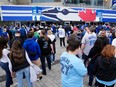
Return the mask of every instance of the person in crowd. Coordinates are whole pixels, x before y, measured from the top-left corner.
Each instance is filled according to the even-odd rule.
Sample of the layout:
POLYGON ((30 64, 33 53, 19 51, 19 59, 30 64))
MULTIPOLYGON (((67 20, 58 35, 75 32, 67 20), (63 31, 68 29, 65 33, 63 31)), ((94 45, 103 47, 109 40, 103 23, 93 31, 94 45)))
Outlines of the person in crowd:
POLYGON ((76 24, 73 29, 73 32, 77 33, 79 29, 76 27, 76 24))
POLYGON ((55 53, 51 53, 51 56, 52 60, 51 58, 51 63, 54 63, 55 59, 56 48, 55 44, 56 40, 55 35, 53 35, 51 30, 48 30, 47 35, 48 33, 48 36, 50 39, 52 43, 54 52, 55 53))
POLYGON ((80 46, 80 43, 76 37, 75 39, 75 34, 73 37, 73 35, 69 37, 68 42, 67 40, 68 46, 67 45, 66 50, 67 52, 62 53, 62 55, 60 57, 61 73, 61 79, 62 87, 83 87, 83 77, 87 74, 87 70, 82 60, 76 56, 78 54, 80 46))
POLYGON ((62 26, 61 24, 59 30, 58 28, 58 33, 60 40, 60 45, 62 48, 62 42, 64 47, 65 47, 65 31, 62 26))
POLYGON ((103 42, 104 47, 109 44, 110 44, 109 38, 106 36, 106 30, 102 29, 99 33, 98 39, 101 39, 103 42))
POLYGON ((11 68, 11 73, 13 77, 13 73, 16 73, 16 78, 18 82, 18 87, 23 87, 23 75, 24 73, 27 81, 28 87, 32 87, 32 83, 30 81, 30 74, 29 63, 27 58, 28 58, 24 49, 22 46, 20 41, 19 40, 15 40, 12 45, 11 51, 9 55, 9 56, 11 63, 12 67, 11 68))
POLYGON ((34 28, 34 35, 38 40, 39 36, 39 33, 36 31, 38 31, 37 28, 34 28))
POLYGON ((52 24, 51 29, 54 35, 56 34, 56 25, 54 24, 52 24))
POLYGON ((115 34, 116 30, 116 26, 112 28, 112 38, 114 39, 116 37, 115 34))
POLYGON ((71 31, 71 27, 70 24, 66 24, 64 27, 67 37, 69 37, 71 33, 72 29, 71 31))
POLYGON ((114 87, 114 86, 116 82, 116 58, 114 57, 116 53, 116 47, 115 47, 111 45, 106 45, 103 49, 101 53, 101 56, 98 57, 95 63, 94 71, 95 77, 96 75, 97 85, 99 87, 114 87))
POLYGON ((114 38, 112 42, 112 45, 116 47, 116 29, 114 33, 114 38))
POLYGON ((94 32, 94 27, 87 26, 86 28, 85 26, 86 33, 82 39, 81 44, 82 42, 81 49, 83 54, 82 55, 82 59, 84 59, 84 64, 86 65, 88 59, 88 55, 91 49, 94 45, 95 42, 97 38, 96 34, 94 32))
POLYGON ((24 48, 27 52, 30 59, 35 65, 40 66, 40 60, 41 52, 39 44, 36 42, 36 38, 32 36, 34 36, 34 33, 30 32, 28 32, 27 37, 27 38, 24 43, 23 46, 24 48))
POLYGON ((18 31, 15 32, 15 37, 11 40, 10 45, 10 49, 12 46, 12 45, 15 40, 19 40, 20 41, 22 46, 23 46, 23 41, 20 36, 20 32, 18 31))
POLYGON ((10 29, 8 28, 7 27, 7 32, 9 36, 9 41, 11 41, 13 37, 13 35, 10 29))
POLYGON ((2 37, 7 38, 9 41, 9 35, 7 31, 7 28, 5 26, 3 29, 2 37))
POLYGON ((94 46, 92 47, 89 53, 88 58, 90 58, 89 64, 88 65, 88 69, 89 81, 88 85, 91 86, 92 86, 94 78, 93 72, 96 59, 99 57, 101 52, 103 48, 103 43, 101 39, 97 39, 95 42, 94 46))
POLYGON ((3 31, 1 25, 0 28, 0 38, 2 35, 3 31))
POLYGON ((8 48, 6 47, 8 42, 9 41, 5 38, 4 37, 0 37, 0 67, 5 71, 6 75, 6 83, 5 87, 10 87, 13 83, 13 82, 9 68, 9 64, 10 66, 9 61, 10 61, 7 55, 10 51, 6 49, 8 48))
POLYGON ((26 32, 24 26, 22 26, 20 30, 20 34, 23 41, 24 42, 26 38, 26 32))
POLYGON ((43 74, 44 75, 48 74, 46 73, 46 69, 45 58, 47 59, 47 62, 49 70, 51 70, 51 59, 50 54, 53 53, 54 53, 53 47, 52 43, 50 39, 46 34, 45 30, 41 30, 40 35, 40 37, 37 41, 40 46, 41 52, 41 58, 40 56, 42 66, 43 74))

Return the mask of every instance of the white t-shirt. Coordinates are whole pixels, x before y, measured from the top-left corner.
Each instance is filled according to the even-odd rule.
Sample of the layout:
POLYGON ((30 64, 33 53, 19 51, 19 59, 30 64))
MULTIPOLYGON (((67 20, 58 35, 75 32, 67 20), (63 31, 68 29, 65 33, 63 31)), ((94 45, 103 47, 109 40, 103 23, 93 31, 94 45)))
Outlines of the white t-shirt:
POLYGON ((12 66, 10 60, 7 55, 9 52, 10 54, 10 51, 6 49, 3 49, 2 54, 3 54, 1 60, 0 58, 0 62, 6 63, 10 63, 8 65, 10 66, 8 66, 11 73, 12 69, 12 66))
POLYGON ((116 47, 116 37, 114 40, 113 38, 112 45, 116 47))
POLYGON ((10 51, 6 49, 3 49, 2 53, 3 55, 1 59, 0 60, 1 62, 6 63, 7 63, 9 58, 8 58, 7 54, 11 52, 10 51))
POLYGON ((55 38, 55 35, 48 35, 48 36, 52 42, 55 38))
POLYGON ((65 30, 61 28, 59 28, 58 31, 59 37, 61 38, 65 37, 65 30))
POLYGON ((88 56, 90 49, 94 46, 95 40, 96 42, 97 37, 95 33, 90 34, 86 33, 82 39, 81 43, 85 45, 85 48, 83 50, 84 54, 86 54, 88 56))

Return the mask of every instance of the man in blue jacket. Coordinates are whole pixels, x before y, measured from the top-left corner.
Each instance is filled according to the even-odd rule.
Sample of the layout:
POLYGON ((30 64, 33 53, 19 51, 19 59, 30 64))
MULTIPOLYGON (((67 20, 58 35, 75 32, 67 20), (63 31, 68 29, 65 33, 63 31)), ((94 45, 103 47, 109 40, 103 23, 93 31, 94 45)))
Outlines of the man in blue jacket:
POLYGON ((29 57, 32 62, 38 66, 40 66, 40 62, 39 58, 41 54, 40 47, 38 43, 36 42, 36 38, 32 36, 34 36, 35 35, 31 32, 30 32, 27 34, 27 38, 24 43, 23 46, 27 52, 29 57))

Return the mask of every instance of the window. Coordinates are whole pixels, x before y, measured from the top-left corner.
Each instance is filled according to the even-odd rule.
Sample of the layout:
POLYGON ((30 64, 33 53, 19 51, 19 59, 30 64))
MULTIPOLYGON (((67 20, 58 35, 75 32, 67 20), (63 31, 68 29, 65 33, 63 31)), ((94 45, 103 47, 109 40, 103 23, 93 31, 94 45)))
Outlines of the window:
POLYGON ((64 0, 66 4, 78 4, 83 3, 87 6, 103 6, 103 0, 64 0))
POLYGON ((54 2, 54 0, 31 0, 32 3, 36 3, 43 2, 41 3, 46 2, 54 2))

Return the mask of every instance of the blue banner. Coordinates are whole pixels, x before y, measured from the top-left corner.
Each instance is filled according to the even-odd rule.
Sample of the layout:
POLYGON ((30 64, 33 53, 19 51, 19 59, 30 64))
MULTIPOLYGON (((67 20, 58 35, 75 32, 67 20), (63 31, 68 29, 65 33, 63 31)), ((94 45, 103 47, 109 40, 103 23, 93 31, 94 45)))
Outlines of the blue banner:
POLYGON ((112 7, 115 3, 116 5, 116 0, 112 0, 112 7))

